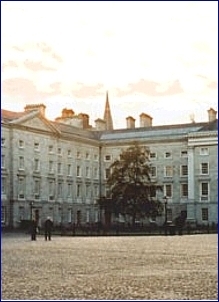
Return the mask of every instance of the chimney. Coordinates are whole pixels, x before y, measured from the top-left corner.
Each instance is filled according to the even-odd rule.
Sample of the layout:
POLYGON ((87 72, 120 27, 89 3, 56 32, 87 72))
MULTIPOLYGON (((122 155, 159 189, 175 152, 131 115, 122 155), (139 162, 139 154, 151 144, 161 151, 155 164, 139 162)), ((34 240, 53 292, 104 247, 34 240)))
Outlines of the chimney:
POLYGON ((84 113, 81 113, 77 116, 82 119, 83 123, 83 129, 85 129, 90 128, 89 123, 89 115, 84 113))
POLYGON ((135 119, 132 117, 130 116, 126 118, 127 128, 128 129, 134 129, 135 127, 135 119))
POLYGON ((152 125, 152 120, 153 118, 147 114, 143 113, 140 115, 140 127, 151 127, 152 125))
POLYGON ((97 131, 105 131, 106 129, 106 121, 102 119, 99 118, 95 120, 95 127, 97 131))
POLYGON ((211 107, 208 111, 208 116, 209 122, 212 122, 216 120, 217 111, 216 111, 212 108, 211 107))
POLYGON ((62 118, 72 118, 74 115, 74 111, 71 109, 64 108, 62 111, 62 118))
POLYGON ((29 104, 31 105, 26 105, 24 109, 26 113, 28 111, 33 111, 38 110, 44 118, 45 116, 45 112, 46 106, 43 104, 29 104))

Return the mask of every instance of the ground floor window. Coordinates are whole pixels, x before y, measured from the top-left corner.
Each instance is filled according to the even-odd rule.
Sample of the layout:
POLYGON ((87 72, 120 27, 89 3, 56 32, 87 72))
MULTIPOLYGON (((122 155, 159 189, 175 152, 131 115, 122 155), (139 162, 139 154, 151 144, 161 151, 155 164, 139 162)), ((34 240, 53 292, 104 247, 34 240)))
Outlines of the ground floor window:
POLYGON ((208 221, 208 215, 209 217, 208 212, 208 208, 202 208, 202 220, 204 221, 208 221))

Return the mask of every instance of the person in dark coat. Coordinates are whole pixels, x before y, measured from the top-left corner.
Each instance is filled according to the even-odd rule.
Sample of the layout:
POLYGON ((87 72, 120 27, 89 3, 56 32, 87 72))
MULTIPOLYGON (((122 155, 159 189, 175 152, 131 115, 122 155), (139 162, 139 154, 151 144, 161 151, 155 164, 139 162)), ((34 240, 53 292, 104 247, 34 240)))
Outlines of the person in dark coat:
POLYGON ((33 219, 31 222, 30 229, 31 236, 31 240, 35 240, 34 241, 36 240, 37 230, 37 224, 36 220, 33 219))
POLYGON ((44 229, 45 227, 45 240, 51 240, 52 231, 53 225, 53 223, 50 217, 47 217, 46 221, 45 222, 44 229))

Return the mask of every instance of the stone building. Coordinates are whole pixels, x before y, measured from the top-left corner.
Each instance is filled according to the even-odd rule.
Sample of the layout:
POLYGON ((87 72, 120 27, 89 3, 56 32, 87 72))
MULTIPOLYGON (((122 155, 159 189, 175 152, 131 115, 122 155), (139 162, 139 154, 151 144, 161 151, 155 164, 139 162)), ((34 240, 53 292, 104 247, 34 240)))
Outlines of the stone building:
MULTIPOLYGON (((212 108, 208 110, 208 118, 207 122, 171 125, 152 126, 152 117, 144 113, 140 115, 140 127, 135 127, 135 120, 132 116, 127 117, 127 129, 113 130, 113 122, 107 93, 106 105, 103 119, 97 119, 93 128, 89 123, 89 115, 84 113, 76 115, 72 109, 63 109, 61 116, 54 121, 49 121, 45 115, 45 106, 42 104, 26 106, 24 112, 13 112, 2 109, 1 152, 1 179, 2 185, 1 196, 2 200, 1 209, 1 225, 18 227, 21 220, 27 220, 34 216, 38 219, 40 225, 48 215, 53 218, 55 225, 64 224, 95 222, 103 219, 96 201, 101 196, 108 196, 109 190, 106 184, 107 176, 111 163, 128 147, 136 141, 150 148, 150 161, 152 168, 152 179, 163 184, 163 192, 155 197, 160 199, 167 198, 167 208, 168 220, 172 220, 184 210, 187 214, 187 219, 200 224, 217 223, 218 178, 217 169, 217 137, 218 133, 216 111, 212 108)), ((164 217, 157 217, 157 223, 163 223, 164 217)))

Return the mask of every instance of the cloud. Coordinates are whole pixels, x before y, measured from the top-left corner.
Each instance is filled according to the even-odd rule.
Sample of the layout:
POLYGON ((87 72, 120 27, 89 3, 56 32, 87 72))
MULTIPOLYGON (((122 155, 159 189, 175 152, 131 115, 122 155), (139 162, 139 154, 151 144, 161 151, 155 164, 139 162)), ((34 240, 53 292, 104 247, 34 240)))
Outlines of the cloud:
POLYGON ((104 85, 100 83, 97 84, 92 86, 88 85, 83 85, 85 84, 79 82, 76 84, 79 88, 72 90, 72 95, 73 93, 74 97, 83 98, 88 98, 96 96, 99 96, 103 94, 104 85))
POLYGON ((27 102, 29 103, 33 101, 38 101, 44 99, 50 96, 56 95, 57 93, 54 88, 55 87, 51 87, 54 89, 49 89, 49 91, 39 91, 34 83, 34 82, 24 78, 9 78, 11 79, 7 79, 2 82, 2 90, 3 96, 10 97, 14 97, 15 102, 19 99, 23 101, 21 102, 27 102))
POLYGON ((60 56, 54 52, 52 48, 47 44, 43 42, 41 43, 37 43, 37 48, 39 48, 43 53, 47 53, 51 55, 52 58, 59 62, 62 62, 63 61, 61 57, 62 56, 60 56))
POLYGON ((23 52, 25 50, 17 46, 12 46, 12 48, 18 51, 23 52))
POLYGON ((153 81, 141 79, 141 80, 135 83, 129 83, 127 87, 125 90, 121 90, 117 88, 117 96, 121 97, 127 95, 137 93, 143 94, 151 96, 165 96, 178 94, 184 92, 179 81, 177 80, 173 82, 164 83, 160 83, 153 81))
POLYGON ((26 68, 27 68, 33 71, 40 71, 44 70, 49 71, 53 71, 57 70, 55 68, 43 65, 43 63, 41 62, 36 62, 28 60, 25 60, 24 64, 26 68))
POLYGON ((12 60, 10 60, 8 61, 2 65, 2 69, 9 68, 17 68, 18 66, 16 62, 12 60))
POLYGON ((212 89, 217 89, 218 87, 218 83, 215 81, 211 81, 213 82, 210 82, 207 86, 212 89))

